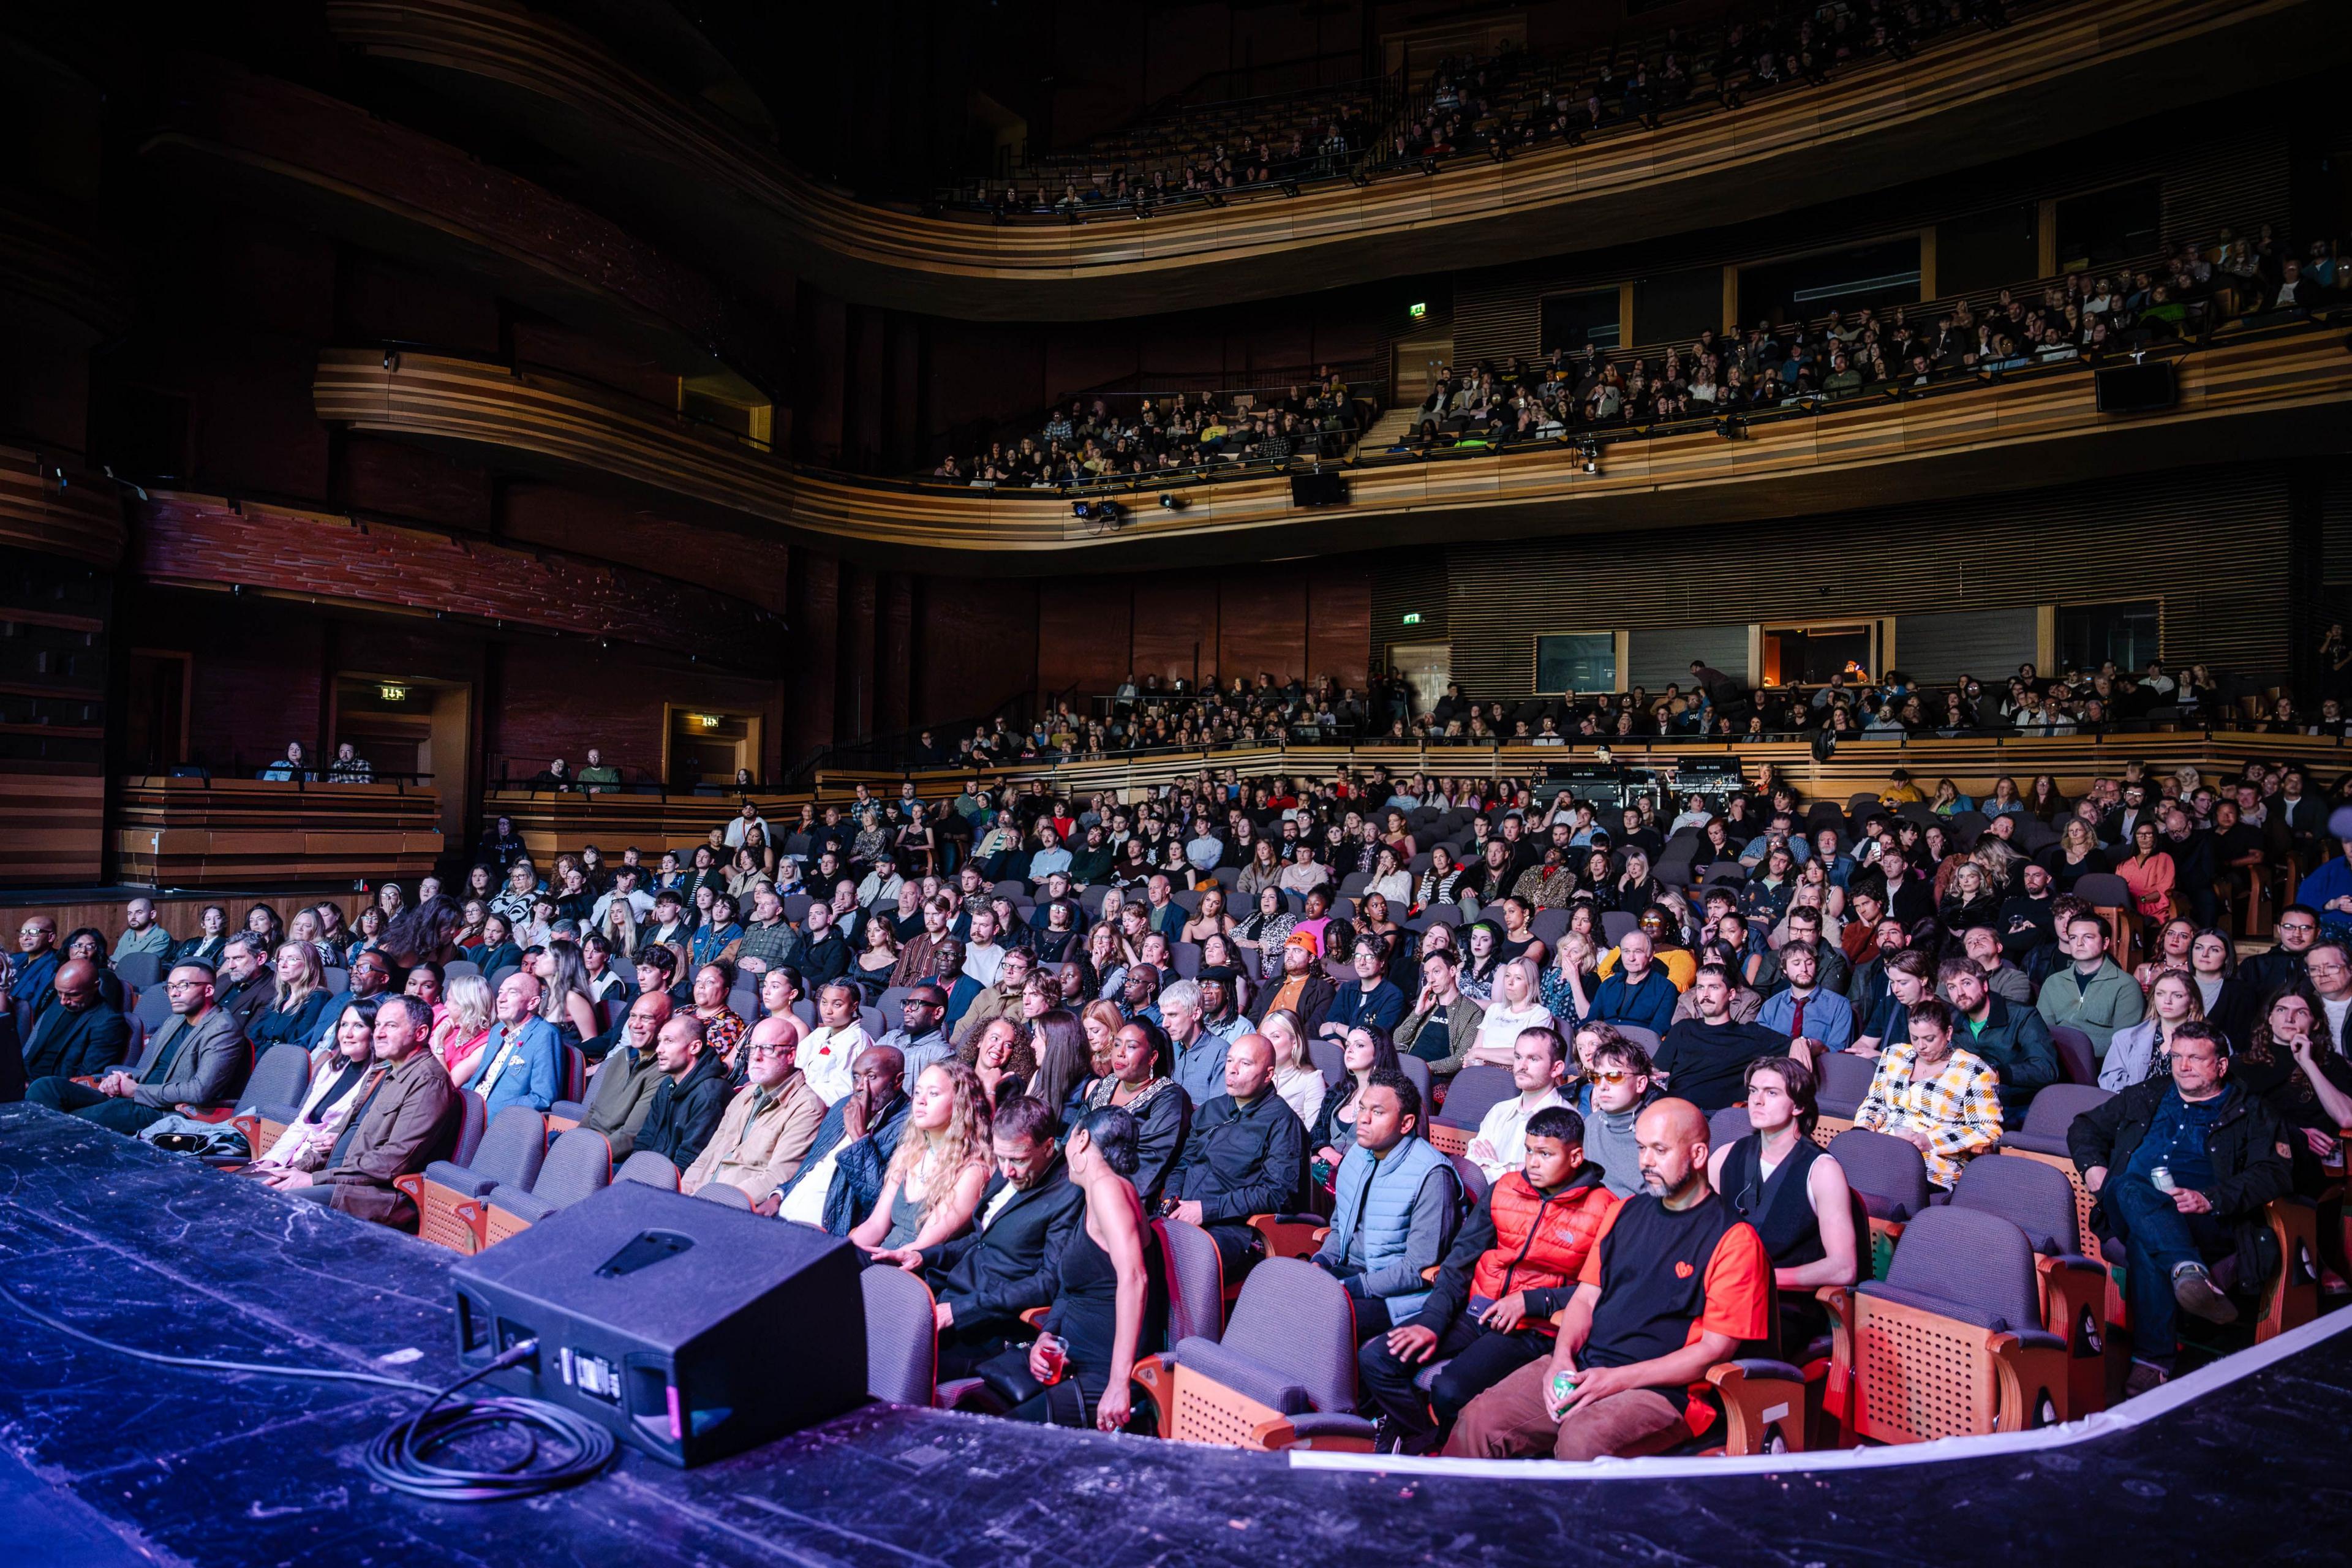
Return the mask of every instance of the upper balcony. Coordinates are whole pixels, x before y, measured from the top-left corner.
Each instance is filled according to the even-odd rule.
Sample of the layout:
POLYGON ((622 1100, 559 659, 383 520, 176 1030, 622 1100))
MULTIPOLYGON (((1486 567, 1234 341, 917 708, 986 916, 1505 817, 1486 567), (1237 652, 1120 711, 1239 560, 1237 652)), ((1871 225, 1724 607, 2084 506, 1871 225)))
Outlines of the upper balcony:
POLYGON ((737 405, 765 404, 782 383, 782 352, 757 321, 722 289, 602 216, 445 143, 319 93, 215 59, 178 68, 141 153, 184 184, 249 196, 367 248, 478 279, 503 296, 646 356, 688 384, 737 405))
POLYGON ((2184 105, 2305 75, 2352 51, 2352 10, 2326 0, 2052 0, 1994 33, 1949 36, 1904 59, 1882 58, 1843 69, 1824 87, 1786 91, 1651 130, 1635 121, 1580 146, 1550 146, 1507 161, 1356 184, 1339 179, 1209 208, 1027 226, 866 204, 796 172, 775 153, 668 92, 587 34, 507 0, 329 0, 330 25, 342 41, 516 121, 632 205, 731 259, 741 272, 784 268, 853 300, 978 320, 1101 320, 1294 294, 1301 289, 1612 246, 1753 218, 2027 153, 2146 116, 2151 105, 2184 105))
POLYGON ((1633 428, 1430 460, 1373 459, 1326 468, 1343 476, 1346 500, 1336 505, 1297 507, 1288 474, 1270 470, 1113 493, 1120 510, 1081 517, 1062 491, 886 483, 798 468, 726 432, 563 376, 487 361, 371 348, 325 351, 313 386, 319 416, 359 429, 462 447, 498 466, 630 487, 743 527, 771 526, 847 553, 950 572, 992 574, 1191 565, 1451 540, 1593 532, 1823 512, 1958 493, 2001 492, 2162 468, 2347 449, 2352 366, 2340 330, 2303 323, 2222 331, 2202 347, 2162 350, 2178 365, 2178 403, 2166 411, 2126 416, 2096 407, 2089 364, 2077 360, 1914 390, 1780 410, 1744 420, 1727 439, 1715 423, 1633 428))

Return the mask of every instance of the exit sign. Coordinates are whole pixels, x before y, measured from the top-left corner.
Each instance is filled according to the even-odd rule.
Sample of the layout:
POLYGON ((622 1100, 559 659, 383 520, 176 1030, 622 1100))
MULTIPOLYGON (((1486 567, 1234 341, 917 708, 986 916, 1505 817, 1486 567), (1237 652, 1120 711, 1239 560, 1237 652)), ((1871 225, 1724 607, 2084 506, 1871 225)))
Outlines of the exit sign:
POLYGON ((1416 626, 1422 624, 1423 616, 1420 612, 1407 612, 1402 617, 1402 624, 1408 626, 1416 626))
POLYGON ((1408 306, 1409 317, 1413 320, 1421 320, 1425 318, 1428 307, 1425 303, 1412 303, 1408 306))

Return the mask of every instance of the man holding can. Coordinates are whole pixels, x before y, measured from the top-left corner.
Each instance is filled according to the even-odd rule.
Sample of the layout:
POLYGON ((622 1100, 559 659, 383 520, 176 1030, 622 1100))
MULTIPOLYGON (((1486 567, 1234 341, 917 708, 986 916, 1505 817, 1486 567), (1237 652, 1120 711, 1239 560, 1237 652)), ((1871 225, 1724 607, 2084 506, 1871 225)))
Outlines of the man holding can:
POLYGON ((1449 1456, 1480 1458, 1551 1456, 1565 1460, 1655 1454, 1704 1433, 1721 1417, 1703 1394, 1707 1369, 1736 1355, 1743 1343, 1769 1337, 1771 1266, 1760 1238, 1709 1186, 1707 1118, 1687 1100, 1667 1097, 1643 1110, 1635 1128, 1643 1189, 1610 1214, 1585 1258, 1574 1294, 1561 1313, 1554 1352, 1509 1374, 1466 1406, 1444 1449, 1449 1456))

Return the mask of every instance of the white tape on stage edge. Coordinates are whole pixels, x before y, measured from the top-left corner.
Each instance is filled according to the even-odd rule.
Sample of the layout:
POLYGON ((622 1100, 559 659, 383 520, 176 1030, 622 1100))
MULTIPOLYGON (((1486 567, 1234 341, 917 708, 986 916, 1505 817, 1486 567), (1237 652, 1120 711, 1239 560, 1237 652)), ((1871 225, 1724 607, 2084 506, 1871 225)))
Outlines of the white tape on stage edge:
POLYGON ((2235 1352, 2092 1417, 2032 1431, 1942 1439, 1923 1443, 1729 1458, 1604 1458, 1592 1461, 1423 1458, 1299 1449, 1286 1454, 1293 1468, 1433 1477, 1591 1482, 1819 1472, 1928 1465, 2059 1449, 2138 1426, 2352 1329, 2352 1309, 2331 1313, 2258 1346, 2235 1352))

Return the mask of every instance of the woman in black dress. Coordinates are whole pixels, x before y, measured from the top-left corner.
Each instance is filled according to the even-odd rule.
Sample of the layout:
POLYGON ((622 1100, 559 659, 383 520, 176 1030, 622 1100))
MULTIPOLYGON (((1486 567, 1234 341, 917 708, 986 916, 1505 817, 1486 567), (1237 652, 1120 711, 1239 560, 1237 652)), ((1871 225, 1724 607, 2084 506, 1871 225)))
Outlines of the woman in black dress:
POLYGON ((1016 1350, 992 1363, 992 1385, 1031 1390, 1008 1411, 1014 1420, 1120 1430, 1132 1413, 1130 1377, 1138 1356, 1160 1347, 1165 1339, 1168 1296, 1160 1254, 1130 1178, 1139 1164, 1139 1125, 1125 1108, 1106 1106, 1087 1111, 1073 1127, 1065 1146, 1070 1179, 1085 1193, 1085 1218, 1048 1260, 1055 1299, 1037 1341, 1025 1351, 1024 1382, 1007 1378, 1006 1360, 1024 1353, 1016 1350))

